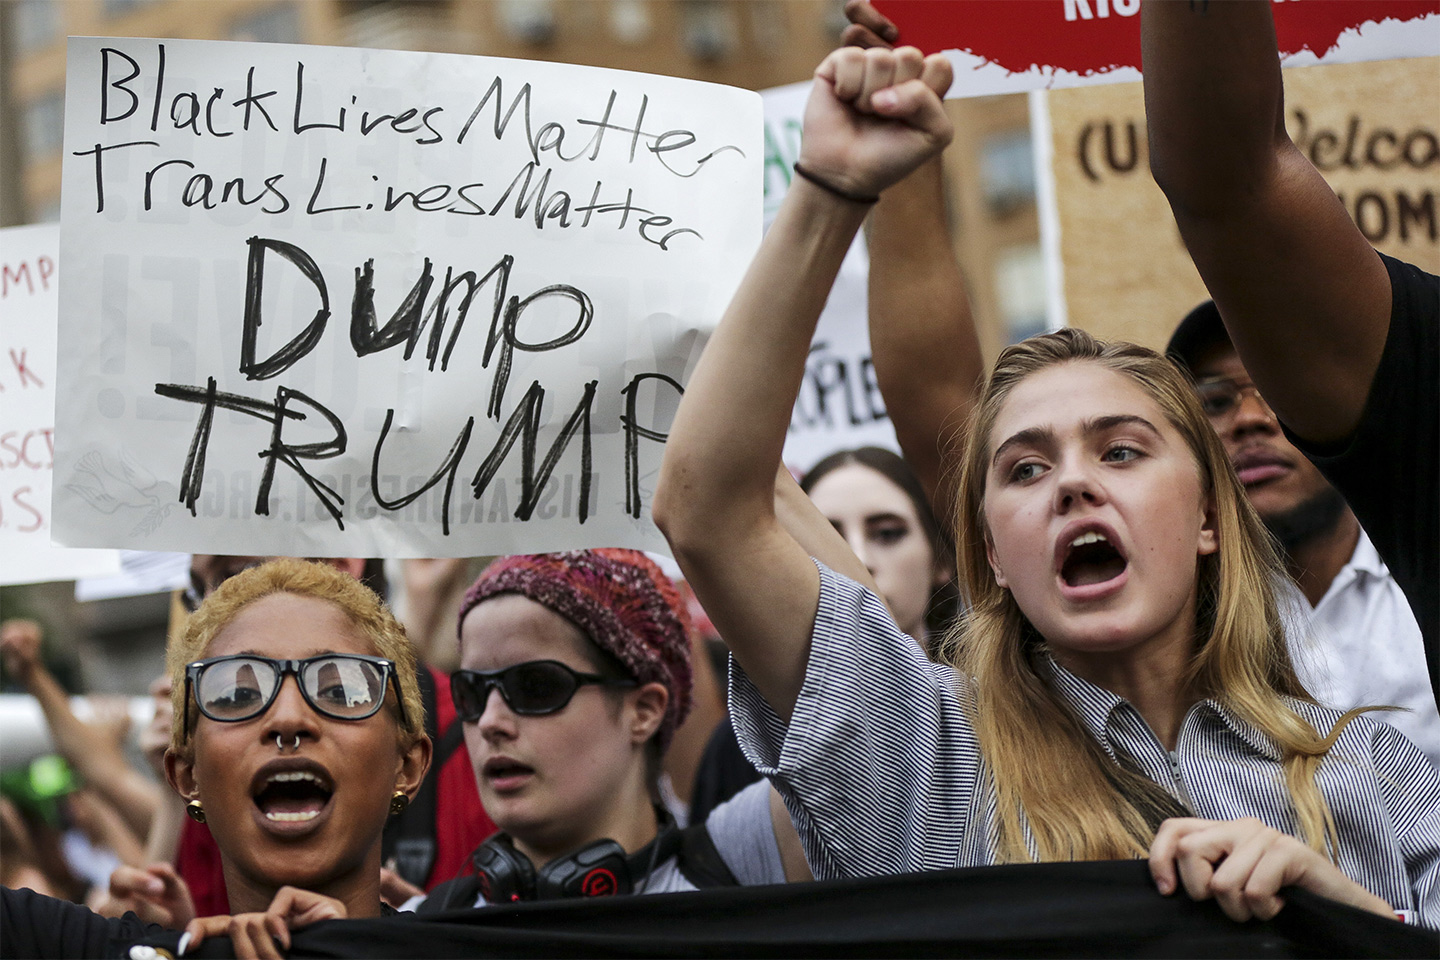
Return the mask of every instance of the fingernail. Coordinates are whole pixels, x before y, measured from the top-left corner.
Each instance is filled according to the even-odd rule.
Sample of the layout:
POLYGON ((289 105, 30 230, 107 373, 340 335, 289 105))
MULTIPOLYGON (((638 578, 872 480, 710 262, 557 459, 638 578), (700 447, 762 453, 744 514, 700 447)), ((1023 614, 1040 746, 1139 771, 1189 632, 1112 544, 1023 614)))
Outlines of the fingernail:
POLYGON ((872 98, 872 103, 883 108, 890 108, 896 106, 897 102, 897 96, 893 91, 887 89, 875 93, 872 98))
POLYGON ((183 933, 177 944, 177 956, 182 956, 186 954, 191 940, 191 935, 188 931, 183 933))

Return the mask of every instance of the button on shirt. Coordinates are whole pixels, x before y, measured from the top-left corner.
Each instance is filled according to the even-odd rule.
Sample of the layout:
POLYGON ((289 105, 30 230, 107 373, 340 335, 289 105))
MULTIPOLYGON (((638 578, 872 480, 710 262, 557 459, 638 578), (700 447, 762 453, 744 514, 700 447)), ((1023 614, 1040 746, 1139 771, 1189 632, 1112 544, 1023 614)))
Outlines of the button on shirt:
POLYGON ((1284 585, 1287 639, 1301 680, 1319 702, 1342 710, 1371 705, 1393 705, 1404 709, 1370 715, 1401 730, 1440 769, 1440 715, 1428 673, 1422 634, 1403 592, 1380 558, 1369 538, 1362 531, 1349 562, 1340 570, 1313 611, 1299 589, 1287 579, 1284 585))
MULTIPOLYGON (((748 756, 783 795, 818 879, 995 864, 995 793, 975 735, 960 703, 965 684, 951 667, 929 662, 893 622, 879 598, 819 562, 820 594, 805 679, 788 726, 773 712, 737 663, 731 666, 731 704, 737 735, 748 756)), ((1416 747, 1392 728, 1361 715, 1346 726, 1317 772, 1317 783, 1333 814, 1340 840, 1337 867, 1397 909, 1416 911, 1420 923, 1440 927, 1440 776, 1416 747)), ((1252 816, 1277 829, 1299 835, 1284 784, 1278 749, 1258 730, 1214 700, 1195 704, 1184 718, 1174 754, 1168 753, 1129 702, 1050 663, 1054 687, 1111 757, 1122 751, 1199 817, 1221 820, 1252 816)), ((1335 710, 1291 700, 1296 711, 1319 730, 1328 732, 1341 714, 1335 710)))

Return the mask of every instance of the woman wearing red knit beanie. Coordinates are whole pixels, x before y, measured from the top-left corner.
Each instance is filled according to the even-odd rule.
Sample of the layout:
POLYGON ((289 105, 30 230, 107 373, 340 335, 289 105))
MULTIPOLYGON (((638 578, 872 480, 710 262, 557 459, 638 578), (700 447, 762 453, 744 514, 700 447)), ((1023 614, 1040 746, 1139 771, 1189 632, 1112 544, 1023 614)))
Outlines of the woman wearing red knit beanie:
POLYGON ((459 617, 461 668, 452 677, 452 691, 484 806, 502 832, 477 848, 468 872, 412 906, 423 912, 533 899, 679 891, 714 886, 784 882, 784 871, 770 816, 768 790, 763 783, 715 811, 705 825, 679 830, 659 801, 658 778, 664 750, 689 709, 691 693, 690 621, 676 587, 643 553, 615 548, 501 558, 486 569, 464 598, 459 617))

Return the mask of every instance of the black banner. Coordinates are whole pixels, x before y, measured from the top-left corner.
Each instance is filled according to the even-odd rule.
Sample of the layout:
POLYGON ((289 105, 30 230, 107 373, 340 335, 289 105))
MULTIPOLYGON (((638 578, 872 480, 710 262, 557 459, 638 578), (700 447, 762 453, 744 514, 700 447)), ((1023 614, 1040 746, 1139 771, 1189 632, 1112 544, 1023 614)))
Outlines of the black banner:
MULTIPOLYGON (((327 922, 294 933, 290 957, 787 957, 961 956, 966 957, 1440 957, 1440 934, 1388 920, 1299 891, 1290 891, 1286 908, 1271 922, 1234 923, 1213 903, 1158 895, 1143 862, 1124 861, 990 867, 863 880, 715 890, 692 893, 523 904, 441 914, 434 917, 327 922)), ((230 957, 228 940, 203 943, 191 956, 230 957)), ((178 933, 145 941, 174 951, 178 933)))

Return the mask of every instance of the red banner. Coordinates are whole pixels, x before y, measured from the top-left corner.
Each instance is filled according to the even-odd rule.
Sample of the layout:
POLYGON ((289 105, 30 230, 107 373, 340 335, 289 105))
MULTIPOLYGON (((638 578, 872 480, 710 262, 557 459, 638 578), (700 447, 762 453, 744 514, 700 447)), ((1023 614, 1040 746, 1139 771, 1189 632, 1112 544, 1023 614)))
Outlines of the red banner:
MULTIPOLYGON (((1139 0, 874 0, 875 6, 900 28, 900 41, 929 52, 957 51, 963 54, 956 66, 981 75, 983 89, 964 89, 960 75, 951 96, 995 92, 991 82, 1005 76, 1012 78, 1007 90, 1067 86, 1110 80, 1133 80, 1140 65, 1139 0)), ((1299 57, 1296 64, 1394 58, 1440 54, 1440 0, 1294 0, 1273 4, 1279 47, 1283 57, 1299 57)))

